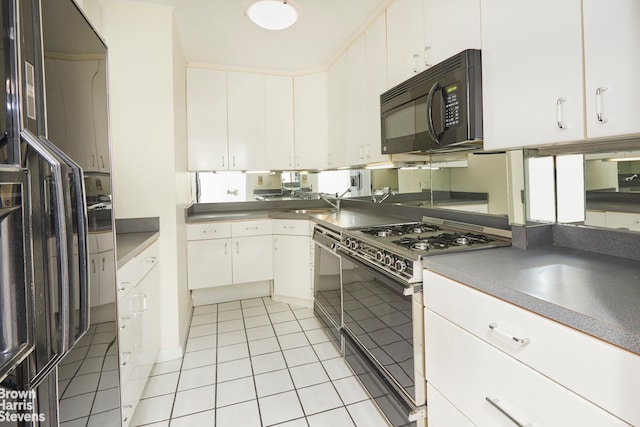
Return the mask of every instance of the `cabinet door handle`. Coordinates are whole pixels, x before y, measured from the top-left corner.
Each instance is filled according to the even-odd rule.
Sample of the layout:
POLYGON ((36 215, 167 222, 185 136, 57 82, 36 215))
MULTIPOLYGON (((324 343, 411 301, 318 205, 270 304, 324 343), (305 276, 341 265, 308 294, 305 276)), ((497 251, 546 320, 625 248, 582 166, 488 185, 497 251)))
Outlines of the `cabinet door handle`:
POLYGON ((106 258, 104 255, 102 258, 102 267, 101 269, 103 273, 105 270, 106 258))
POLYGON ((126 366, 128 362, 128 359, 131 357, 132 353, 130 352, 121 352, 120 354, 120 358, 122 361, 119 365, 123 367, 126 366), (125 357, 126 355, 126 359, 125 357))
POLYGON ((558 98, 557 101, 557 124, 558 128, 563 129, 567 129, 567 127, 565 123, 564 124, 563 113, 563 103, 567 101, 567 99, 563 97, 564 98, 558 98))
POLYGON ((239 242, 236 242, 236 251, 238 255, 239 253, 239 242))
POLYGON ((118 287, 118 291, 121 292, 125 291, 130 284, 130 282, 120 282, 120 286, 118 287))
POLYGON ((225 166, 225 156, 221 156, 221 164, 224 169, 225 166))
POLYGON ((91 163, 92 167, 95 167, 96 166, 96 162, 95 155, 91 155, 91 163))
POLYGON ((228 253, 228 245, 226 241, 224 244, 224 255, 226 256, 228 253))
POLYGON ((275 238, 274 238, 273 242, 274 246, 274 251, 277 251, 277 240, 279 239, 275 238))
POLYGON ((105 166, 104 159, 102 155, 100 157, 101 166, 104 170, 105 166))
POLYGON ((232 157, 232 163, 233 167, 236 167, 236 158, 234 154, 232 157))
POLYGON ((499 399, 495 398, 491 398, 487 397, 485 397, 486 401, 488 402, 504 415, 511 421, 516 425, 519 427, 528 427, 533 426, 531 422, 527 423, 523 423, 518 420, 510 414, 503 408, 499 405, 499 399))
POLYGON ((119 327, 120 330, 124 330, 126 327, 131 318, 129 317, 124 317, 120 319, 121 324, 119 327))
POLYGON ((91 260, 92 266, 92 271, 94 275, 96 272, 95 260, 93 259, 91 260))
POLYGON ((157 257, 153 256, 147 258, 145 258, 143 262, 149 264, 155 264, 157 260, 157 257))
POLYGON ((609 88, 605 87, 600 87, 596 89, 596 105, 597 121, 601 123, 606 123, 608 120, 604 117, 603 108, 603 92, 607 90, 609 88))
POLYGON ((516 337, 503 331, 498 328, 498 324, 495 322, 488 325, 489 329, 494 333, 498 335, 513 341, 523 346, 528 344, 532 341, 531 340, 530 338, 522 338, 516 337))
POLYGON ((252 230, 259 230, 259 227, 255 226, 251 227, 245 227, 246 232, 247 231, 252 230))
POLYGON ((428 60, 428 52, 431 48, 431 46, 425 46, 424 51, 424 63, 426 67, 430 67, 434 64, 431 64, 428 60))
POLYGON ((418 71, 418 64, 419 56, 418 54, 414 54, 413 57, 413 69, 414 73, 417 73, 418 71))

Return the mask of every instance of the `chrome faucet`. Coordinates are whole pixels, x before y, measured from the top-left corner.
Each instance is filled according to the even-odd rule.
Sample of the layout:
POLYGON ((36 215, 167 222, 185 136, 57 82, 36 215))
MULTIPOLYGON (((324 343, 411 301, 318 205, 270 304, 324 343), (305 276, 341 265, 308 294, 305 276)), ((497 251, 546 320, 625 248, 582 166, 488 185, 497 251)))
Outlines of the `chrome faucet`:
POLYGON ((323 200, 325 201, 339 211, 340 209, 340 202, 341 200, 346 194, 351 192, 351 188, 346 189, 342 194, 338 195, 338 193, 334 193, 336 194, 331 197, 335 197, 336 201, 335 203, 328 199, 326 195, 322 193, 318 193, 318 200, 323 200))

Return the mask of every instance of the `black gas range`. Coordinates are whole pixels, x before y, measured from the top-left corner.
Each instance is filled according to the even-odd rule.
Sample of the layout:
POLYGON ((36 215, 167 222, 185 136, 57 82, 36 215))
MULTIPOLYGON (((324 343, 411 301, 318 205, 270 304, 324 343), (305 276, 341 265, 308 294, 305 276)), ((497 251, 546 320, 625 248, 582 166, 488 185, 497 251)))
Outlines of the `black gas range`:
POLYGON ((344 230, 341 239, 341 245, 360 260, 386 272, 408 284, 422 282, 422 270, 421 259, 426 256, 455 252, 507 246, 511 245, 510 231, 451 221, 435 218, 424 217, 422 222, 398 223, 344 230))

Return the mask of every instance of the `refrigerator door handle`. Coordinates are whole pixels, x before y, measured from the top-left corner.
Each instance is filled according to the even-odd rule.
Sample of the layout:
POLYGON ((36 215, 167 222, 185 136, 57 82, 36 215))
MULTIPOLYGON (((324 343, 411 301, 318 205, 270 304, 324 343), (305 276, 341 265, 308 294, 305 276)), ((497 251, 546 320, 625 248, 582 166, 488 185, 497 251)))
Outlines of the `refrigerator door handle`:
MULTIPOLYGON (((70 322, 69 317, 69 270, 67 260, 68 256, 66 212, 65 207, 65 197, 61 163, 53 151, 27 130, 22 130, 21 139, 35 151, 50 167, 52 185, 53 189, 50 201, 53 211, 54 227, 56 232, 55 238, 57 251, 58 275, 58 293, 59 326, 58 330, 59 340, 59 347, 56 359, 61 358, 69 349, 70 322)), ((32 380, 31 385, 35 386, 56 366, 50 362, 47 368, 37 374, 32 380)))
MULTIPOLYGON (((74 329, 71 325, 75 323, 75 319, 72 317, 75 307, 70 294, 69 303, 67 309, 69 316, 69 350, 84 334, 89 328, 89 309, 90 305, 89 286, 88 231, 88 218, 86 202, 86 191, 84 183, 84 177, 82 168, 65 153, 46 138, 40 137, 44 144, 60 158, 72 171, 72 181, 75 200, 75 209, 77 217, 78 255, 79 279, 79 317, 78 334, 74 335, 74 329)), ((69 211, 68 215, 73 214, 69 211)))

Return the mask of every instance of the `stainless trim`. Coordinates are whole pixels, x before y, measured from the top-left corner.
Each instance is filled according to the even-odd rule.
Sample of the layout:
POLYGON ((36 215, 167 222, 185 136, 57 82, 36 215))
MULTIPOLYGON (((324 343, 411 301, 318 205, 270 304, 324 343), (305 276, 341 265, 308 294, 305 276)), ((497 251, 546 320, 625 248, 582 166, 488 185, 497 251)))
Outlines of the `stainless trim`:
POLYGON ((557 124, 559 129, 567 129, 567 127, 565 123, 564 124, 563 113, 563 105, 567 100, 567 98, 562 97, 564 98, 558 98, 557 101, 557 124))

